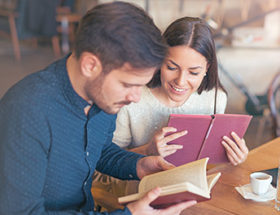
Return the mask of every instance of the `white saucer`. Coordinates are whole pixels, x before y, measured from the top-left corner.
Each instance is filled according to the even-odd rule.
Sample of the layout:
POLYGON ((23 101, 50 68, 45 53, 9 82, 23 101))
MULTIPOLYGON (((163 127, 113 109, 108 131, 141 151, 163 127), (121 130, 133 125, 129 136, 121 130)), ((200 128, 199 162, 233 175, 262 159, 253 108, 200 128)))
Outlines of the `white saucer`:
POLYGON ((256 194, 252 192, 251 185, 249 184, 247 184, 240 187, 235 187, 236 190, 242 195, 244 199, 251 199, 255 201, 262 202, 269 201, 275 199, 276 192, 276 188, 274 188, 271 184, 267 192, 263 194, 259 195, 256 194))

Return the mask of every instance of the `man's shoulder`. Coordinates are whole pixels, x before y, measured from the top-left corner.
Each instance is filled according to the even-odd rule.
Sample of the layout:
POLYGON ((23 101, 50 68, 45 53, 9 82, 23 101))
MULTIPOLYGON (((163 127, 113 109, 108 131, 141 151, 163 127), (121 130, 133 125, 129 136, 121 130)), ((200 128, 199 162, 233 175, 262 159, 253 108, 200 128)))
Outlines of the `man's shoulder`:
POLYGON ((28 105, 42 105, 47 102, 48 102, 56 97, 58 92, 58 87, 55 73, 51 65, 45 69, 38 72, 33 73, 27 76, 11 87, 3 97, 1 101, 3 103, 19 105, 23 104, 28 105))

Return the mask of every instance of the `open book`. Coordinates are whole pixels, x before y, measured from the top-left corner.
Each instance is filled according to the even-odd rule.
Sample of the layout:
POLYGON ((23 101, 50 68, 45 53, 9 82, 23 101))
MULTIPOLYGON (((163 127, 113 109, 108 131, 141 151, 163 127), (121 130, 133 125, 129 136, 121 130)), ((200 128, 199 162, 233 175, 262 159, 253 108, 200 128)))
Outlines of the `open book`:
POLYGON ((177 166, 196 160, 206 157, 210 157, 209 163, 217 163, 228 162, 228 160, 224 146, 221 144, 223 136, 227 136, 232 139, 231 132, 235 132, 242 139, 246 131, 251 120, 252 116, 248 115, 234 114, 226 114, 204 115, 193 115, 175 114, 171 114, 169 119, 168 126, 177 128, 177 131, 187 130, 189 133, 168 143, 169 144, 178 144, 183 145, 183 148, 168 156, 164 158, 171 163, 177 166))
POLYGON ((152 189, 156 187, 161 187, 162 191, 159 197, 151 203, 151 206, 158 208, 163 208, 183 201, 192 200, 197 200, 197 202, 203 201, 207 200, 211 198, 210 194, 211 188, 215 185, 221 174, 222 173, 217 173, 207 176, 206 173, 206 169, 209 158, 204 158, 172 169, 156 173, 143 177, 139 184, 138 189, 138 193, 118 198, 119 203, 124 204, 140 199, 146 193, 152 189))

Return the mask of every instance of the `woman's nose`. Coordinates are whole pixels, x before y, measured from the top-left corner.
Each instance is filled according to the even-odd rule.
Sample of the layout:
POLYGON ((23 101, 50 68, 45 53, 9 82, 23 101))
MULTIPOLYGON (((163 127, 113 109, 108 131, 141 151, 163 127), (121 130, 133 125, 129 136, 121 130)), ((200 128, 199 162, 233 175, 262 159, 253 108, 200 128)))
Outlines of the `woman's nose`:
POLYGON ((177 81, 175 81, 178 86, 185 86, 187 82, 188 78, 187 72, 185 71, 181 71, 178 76, 176 80, 177 81))

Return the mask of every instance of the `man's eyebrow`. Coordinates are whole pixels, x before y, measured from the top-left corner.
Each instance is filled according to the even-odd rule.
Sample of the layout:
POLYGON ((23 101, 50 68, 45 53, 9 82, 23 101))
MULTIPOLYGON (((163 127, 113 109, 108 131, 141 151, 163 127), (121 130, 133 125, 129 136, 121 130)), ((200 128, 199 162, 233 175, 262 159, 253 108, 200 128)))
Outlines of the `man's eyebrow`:
POLYGON ((130 83, 122 82, 124 85, 133 87, 134 86, 145 86, 142 84, 134 84, 130 83))

